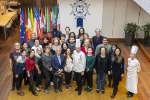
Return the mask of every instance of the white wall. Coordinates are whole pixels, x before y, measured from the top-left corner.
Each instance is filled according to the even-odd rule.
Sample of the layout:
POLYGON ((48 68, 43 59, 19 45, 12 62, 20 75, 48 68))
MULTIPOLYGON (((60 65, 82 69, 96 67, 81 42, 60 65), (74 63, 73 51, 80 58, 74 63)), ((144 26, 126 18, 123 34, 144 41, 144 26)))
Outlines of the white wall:
MULTIPOLYGON (((95 29, 97 28, 101 28, 102 26, 102 22, 103 6, 103 0, 86 0, 85 2, 88 4, 90 4, 89 11, 90 15, 87 15, 83 22, 84 22, 83 25, 84 29, 85 27, 85 32, 89 34, 91 38, 94 34, 95 36, 95 29)), ((60 17, 61 31, 64 32, 65 32, 65 27, 68 26, 72 29, 70 30, 74 32, 77 34, 78 34, 79 26, 77 29, 76 25, 76 21, 75 16, 71 15, 70 14, 72 10, 72 6, 71 8, 70 4, 73 4, 77 2, 74 0, 57 0, 59 4, 60 12, 60 17)))
MULTIPOLYGON (((85 20, 84 21, 84 27, 86 32, 89 33, 90 37, 91 37, 96 34, 94 32, 96 28, 101 28, 102 32, 101 34, 109 38, 123 38, 125 37, 124 28, 125 24, 129 22, 135 22, 141 26, 145 24, 146 22, 150 21, 150 14, 149 14, 141 8, 132 0, 86 0, 86 4, 87 3, 91 4, 89 8, 89 11, 91 15, 87 15, 85 20)), ((71 31, 74 31, 77 35, 78 33, 78 29, 80 28, 76 28, 76 20, 75 20, 73 15, 70 15, 70 13, 72 9, 70 5, 70 4, 74 4, 72 3, 76 1, 74 0, 58 0, 58 2, 60 5, 60 15, 61 31, 64 32, 65 32, 65 27, 67 26, 71 27, 71 31)), ((144 36, 142 32, 140 30, 139 32, 139 38, 143 38, 144 36)))
MULTIPOLYGON (((150 21, 150 14, 149 14, 142 9, 143 8, 139 9, 141 8, 132 0, 104 0, 104 4, 103 9, 104 9, 103 14, 102 33, 102 35, 107 36, 109 38, 124 38, 125 34, 124 31, 124 27, 126 23, 131 22, 135 22, 139 25, 141 26, 145 24, 146 22, 150 21)), ((139 32, 139 38, 143 38, 144 36, 142 32, 140 30, 139 32)))

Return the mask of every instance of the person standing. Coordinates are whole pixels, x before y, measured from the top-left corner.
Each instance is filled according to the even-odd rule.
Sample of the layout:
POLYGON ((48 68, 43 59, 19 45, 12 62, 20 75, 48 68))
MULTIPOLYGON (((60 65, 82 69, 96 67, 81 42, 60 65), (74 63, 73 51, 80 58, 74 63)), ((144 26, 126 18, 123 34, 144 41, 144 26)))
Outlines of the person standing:
POLYGON ((138 47, 136 46, 132 46, 130 54, 130 58, 128 58, 128 66, 127 71, 126 84, 125 88, 129 91, 126 93, 128 98, 133 97, 133 95, 137 93, 137 89, 138 79, 138 71, 139 73, 141 69, 139 61, 135 58, 136 54, 138 50, 138 47))
MULTIPOLYGON (((115 51, 115 53, 111 60, 112 71, 113 81, 113 86, 114 90, 113 88, 113 94, 112 92, 111 98, 114 98, 118 91, 118 87, 120 79, 120 78, 124 76, 124 58, 121 54, 121 49, 120 48, 116 48, 115 51)), ((108 75, 110 75, 111 74, 109 69, 108 75)))
POLYGON ((69 37, 70 29, 71 28, 67 26, 65 29, 66 35, 65 33, 66 37, 66 39, 65 37, 66 41, 67 41, 69 37))
POLYGON ((80 50, 81 48, 80 49, 81 43, 80 39, 76 39, 76 49, 73 54, 73 66, 74 64, 73 69, 75 73, 75 77, 77 85, 77 89, 76 87, 75 91, 78 91, 78 95, 81 95, 82 87, 82 77, 84 74, 86 63, 86 61, 85 54, 80 50))
POLYGON ((106 75, 110 69, 110 59, 108 55, 107 56, 107 51, 106 47, 102 46, 101 48, 100 46, 99 52, 100 53, 96 55, 95 67, 97 76, 96 82, 97 80, 97 93, 101 92, 100 91, 100 89, 103 95, 105 92, 105 86, 104 88, 105 83, 105 79, 106 75))
POLYGON ((35 68, 34 72, 35 70, 36 82, 36 86, 35 90, 38 92, 42 91, 40 89, 44 88, 40 85, 41 83, 43 72, 43 66, 41 56, 42 58, 42 49, 39 47, 38 46, 36 50, 38 50, 36 52, 38 53, 35 53, 35 59, 34 60, 35 64, 35 68))
POLYGON ((92 37, 93 44, 94 48, 94 51, 96 49, 97 45, 102 44, 103 38, 105 38, 101 35, 101 31, 98 27, 95 31, 96 35, 92 37))
POLYGON ((55 93, 58 93, 58 89, 61 93, 62 92, 61 83, 62 85, 63 72, 65 64, 65 59, 64 54, 61 54, 61 50, 58 46, 58 48, 56 48, 56 54, 52 56, 52 71, 53 75, 54 79, 53 77, 54 89, 55 93), (57 81, 58 79, 58 83, 57 81))
POLYGON ((86 56, 86 65, 85 69, 86 73, 87 87, 85 89, 86 92, 90 92, 92 90, 93 82, 93 70, 95 63, 95 57, 92 53, 93 51, 92 47, 89 47, 87 50, 88 54, 86 56))
POLYGON ((15 81, 15 77, 14 68, 16 65, 16 61, 19 56, 21 56, 20 47, 20 42, 19 44, 18 42, 14 44, 14 49, 10 54, 10 58, 9 56, 10 60, 10 70, 11 70, 13 74, 12 81, 12 87, 11 91, 13 92, 15 89, 15 85, 16 85, 15 81))
MULTIPOLYGON (((30 48, 31 49, 34 45, 35 42, 33 41, 37 38, 36 33, 31 33, 30 35, 31 39, 27 41, 28 48, 30 48)), ((42 45, 42 43, 43 42, 39 41, 39 44, 42 45)))
POLYGON ((37 48, 41 48, 43 53, 43 49, 41 44, 40 46, 40 40, 39 39, 35 39, 34 42, 34 46, 30 49, 33 49, 35 51, 35 55, 37 55, 37 51, 36 53, 37 49, 37 48))
POLYGON ((51 90, 50 86, 50 82, 52 73, 52 64, 51 66, 52 60, 51 61, 52 54, 50 52, 50 47, 49 46, 45 46, 44 50, 44 54, 42 56, 43 70, 43 72, 45 76, 46 80, 45 81, 44 92, 47 94, 49 94, 49 91, 47 90, 51 90))
POLYGON ((54 39, 56 37, 60 39, 60 37, 62 33, 61 31, 57 29, 57 24, 55 22, 53 25, 53 30, 50 31, 51 34, 54 39))
POLYGON ((107 53, 108 55, 111 51, 111 47, 108 43, 108 39, 105 37, 104 37, 102 42, 104 43, 97 45, 95 52, 95 57, 99 52, 99 48, 103 46, 106 47, 107 51, 107 53))
POLYGON ((25 71, 25 66, 26 54, 26 50, 21 50, 21 56, 18 57, 16 61, 16 64, 14 70, 16 82, 17 94, 21 96, 25 96, 24 95, 23 89, 21 89, 22 82, 25 71))
POLYGON ((72 53, 70 48, 67 48, 67 49, 65 53, 65 57, 66 63, 64 69, 65 73, 65 77, 66 89, 68 90, 69 87, 73 87, 70 85, 72 70, 73 66, 73 62, 72 53))
POLYGON ((37 92, 36 94, 33 84, 34 86, 33 81, 34 83, 33 77, 34 79, 34 64, 35 66, 34 60, 35 52, 32 48, 29 52, 29 57, 26 58, 26 69, 29 82, 29 91, 31 91, 33 95, 38 96, 37 92))
POLYGON ((79 30, 79 34, 77 36, 78 40, 79 38, 81 42, 81 47, 83 45, 84 41, 84 36, 85 32, 84 28, 81 27, 79 30))
POLYGON ((38 39, 40 39, 44 44, 43 38, 46 37, 48 38, 48 42, 52 42, 52 36, 48 31, 47 33, 47 28, 48 27, 44 26, 42 31, 44 32, 38 34, 38 39))

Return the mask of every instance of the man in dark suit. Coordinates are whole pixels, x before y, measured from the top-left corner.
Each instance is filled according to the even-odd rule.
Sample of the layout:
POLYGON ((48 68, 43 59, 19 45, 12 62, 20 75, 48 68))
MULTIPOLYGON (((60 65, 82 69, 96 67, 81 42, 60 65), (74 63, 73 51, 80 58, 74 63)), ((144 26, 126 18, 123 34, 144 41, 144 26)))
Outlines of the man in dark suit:
POLYGON ((62 76, 63 78, 62 74, 63 75, 62 73, 65 65, 65 59, 64 54, 61 54, 61 49, 60 48, 56 48, 56 54, 52 56, 52 72, 54 76, 53 75, 54 79, 53 77, 54 89, 54 90, 57 94, 58 90, 61 92, 62 92, 61 86, 62 82, 62 76), (58 84, 57 83, 57 79, 59 79, 58 84))
POLYGON ((95 52, 95 50, 97 46, 97 45, 102 44, 103 39, 103 35, 102 37, 100 33, 101 33, 101 31, 98 27, 95 31, 96 34, 97 35, 92 37, 94 49, 95 52))
POLYGON ((60 40, 60 37, 62 33, 61 31, 57 29, 57 24, 55 22, 53 25, 53 28, 50 32, 52 36, 52 38, 58 37, 60 40))

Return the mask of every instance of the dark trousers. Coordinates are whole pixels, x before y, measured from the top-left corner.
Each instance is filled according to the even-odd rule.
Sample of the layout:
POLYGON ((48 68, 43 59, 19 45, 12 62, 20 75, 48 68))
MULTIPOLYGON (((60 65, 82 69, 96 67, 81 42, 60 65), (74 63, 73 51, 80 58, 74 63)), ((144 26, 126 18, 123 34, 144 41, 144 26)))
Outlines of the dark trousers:
POLYGON ((62 77, 55 75, 53 75, 53 77, 54 89, 61 89, 62 80, 63 76, 62 77), (58 79, 58 84, 57 82, 58 79))
POLYGON ((81 91, 82 89, 82 78, 81 73, 75 72, 75 76, 77 85, 78 91, 81 91))
POLYGON ((120 72, 113 72, 113 76, 112 74, 113 78, 113 80, 114 92, 117 92, 118 91, 118 87, 121 76, 120 72))
POLYGON ((36 76, 36 87, 40 87, 39 86, 41 82, 42 78, 41 73, 40 75, 37 71, 36 76))
POLYGON ((28 77, 29 83, 29 91, 30 89, 33 93, 34 89, 34 83, 33 85, 34 79, 33 81, 34 75, 34 71, 31 71, 30 73, 29 71, 30 77, 28 77))
POLYGON ((85 76, 86 74, 87 85, 87 87, 88 85, 91 89, 93 85, 93 71, 90 71, 86 72, 85 76))
POLYGON ((18 74, 18 78, 15 77, 16 82, 16 86, 17 90, 20 90, 21 88, 23 78, 23 74, 18 74))
POLYGON ((25 84, 29 83, 28 82, 27 75, 25 71, 23 75, 24 83, 25 84))
POLYGON ((69 85, 70 84, 72 72, 65 72, 65 81, 66 85, 69 85))
POLYGON ((44 89, 48 89, 48 88, 50 85, 50 81, 52 73, 51 71, 48 71, 44 69, 43 72, 45 76, 46 81, 45 79, 45 85, 44 89))
POLYGON ((108 74, 109 86, 111 86, 112 74, 110 74, 109 76, 108 74))
POLYGON ((12 87, 16 88, 15 87, 16 83, 15 73, 13 71, 12 83, 12 87))

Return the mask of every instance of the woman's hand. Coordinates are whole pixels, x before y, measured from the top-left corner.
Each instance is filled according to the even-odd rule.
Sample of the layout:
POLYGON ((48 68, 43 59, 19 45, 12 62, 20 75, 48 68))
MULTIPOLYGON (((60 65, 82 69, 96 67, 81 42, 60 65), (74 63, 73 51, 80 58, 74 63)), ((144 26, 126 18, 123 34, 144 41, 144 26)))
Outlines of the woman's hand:
POLYGON ((18 74, 16 74, 15 77, 18 78, 18 74))
POLYGON ((28 77, 30 77, 30 74, 28 72, 28 77))
POLYGON ((125 74, 121 74, 121 77, 125 76, 123 75, 125 74))
POLYGON ((110 75, 110 71, 108 71, 108 75, 110 75))
POLYGON ((84 75, 84 71, 82 71, 81 74, 82 77, 84 75))

